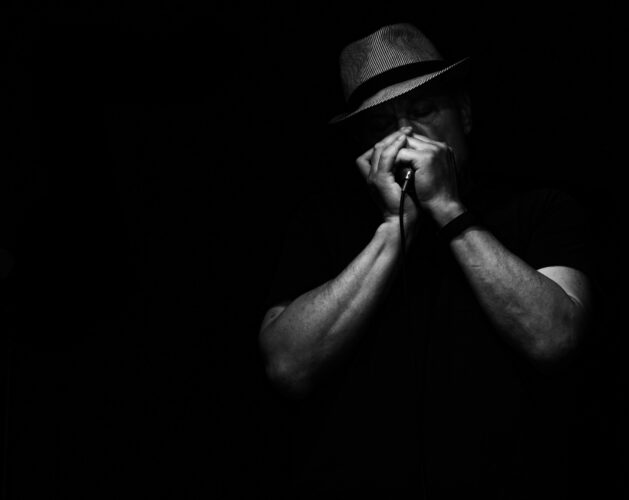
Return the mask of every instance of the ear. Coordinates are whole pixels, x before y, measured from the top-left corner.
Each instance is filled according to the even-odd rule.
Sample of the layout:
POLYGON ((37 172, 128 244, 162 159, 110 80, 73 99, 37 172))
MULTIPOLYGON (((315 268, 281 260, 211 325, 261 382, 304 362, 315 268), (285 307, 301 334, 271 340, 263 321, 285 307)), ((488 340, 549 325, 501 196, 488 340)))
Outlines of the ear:
POLYGON ((457 102, 462 123, 464 132, 467 136, 471 132, 472 128, 472 122, 471 105, 470 96, 467 90, 461 89, 457 94, 457 102))

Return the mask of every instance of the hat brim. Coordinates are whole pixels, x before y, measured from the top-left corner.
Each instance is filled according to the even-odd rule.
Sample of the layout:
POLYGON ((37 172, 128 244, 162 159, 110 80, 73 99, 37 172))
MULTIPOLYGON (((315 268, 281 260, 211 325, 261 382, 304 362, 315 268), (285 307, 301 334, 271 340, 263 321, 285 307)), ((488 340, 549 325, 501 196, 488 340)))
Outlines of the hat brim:
POLYGON ((368 109, 402 95, 408 92, 437 79, 441 80, 461 78, 468 72, 470 64, 470 57, 466 57, 440 70, 397 83, 384 88, 372 96, 364 100, 356 109, 349 112, 342 113, 332 118, 328 123, 335 124, 342 122, 368 109))

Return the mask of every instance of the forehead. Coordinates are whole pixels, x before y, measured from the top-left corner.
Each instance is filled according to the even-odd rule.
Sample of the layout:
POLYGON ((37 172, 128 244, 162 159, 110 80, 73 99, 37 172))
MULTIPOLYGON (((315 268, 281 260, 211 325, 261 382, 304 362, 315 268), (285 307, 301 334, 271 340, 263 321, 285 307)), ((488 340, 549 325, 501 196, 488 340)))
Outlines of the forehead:
POLYGON ((419 100, 440 98, 445 97, 449 94, 449 90, 443 86, 428 85, 424 86, 421 86, 403 94, 392 100, 407 101, 412 101, 419 100))

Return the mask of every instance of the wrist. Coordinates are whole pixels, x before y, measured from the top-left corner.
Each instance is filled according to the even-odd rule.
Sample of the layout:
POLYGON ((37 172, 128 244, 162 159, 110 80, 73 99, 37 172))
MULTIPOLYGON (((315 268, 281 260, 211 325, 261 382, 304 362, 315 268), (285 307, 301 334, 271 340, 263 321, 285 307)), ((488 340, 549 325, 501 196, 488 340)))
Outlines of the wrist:
POLYGON ((457 201, 451 201, 451 202, 436 204, 428 208, 433 218, 440 228, 441 228, 462 214, 467 211, 466 207, 461 203, 457 201))
POLYGON ((379 225, 377 229, 377 233, 383 235, 387 241, 392 240, 397 240, 400 238, 399 219, 400 218, 392 216, 390 217, 386 217, 383 222, 379 225))
MULTIPOLYGON (((387 242, 399 247, 401 243, 401 236, 399 216, 390 216, 385 218, 376 231, 383 235, 387 242)), ((416 216, 405 214, 403 218, 405 243, 408 250, 409 245, 413 238, 416 226, 414 223, 416 216)))
POLYGON ((448 245, 456 238, 457 238, 469 229, 475 226, 479 226, 479 221, 475 214, 469 211, 465 211, 453 219, 445 225, 440 228, 437 234, 438 238, 445 244, 448 245))

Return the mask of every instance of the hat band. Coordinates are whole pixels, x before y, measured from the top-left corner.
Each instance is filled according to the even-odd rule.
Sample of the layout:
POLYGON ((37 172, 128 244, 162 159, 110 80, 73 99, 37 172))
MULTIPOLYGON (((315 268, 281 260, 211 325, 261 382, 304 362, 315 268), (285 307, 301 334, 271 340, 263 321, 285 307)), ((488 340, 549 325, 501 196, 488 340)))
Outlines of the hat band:
POLYGON ((418 62, 396 67, 381 73, 365 81, 356 88, 348 98, 348 105, 349 111, 354 111, 368 98, 384 88, 410 79, 441 70, 451 64, 443 60, 434 60, 428 61, 418 62))

